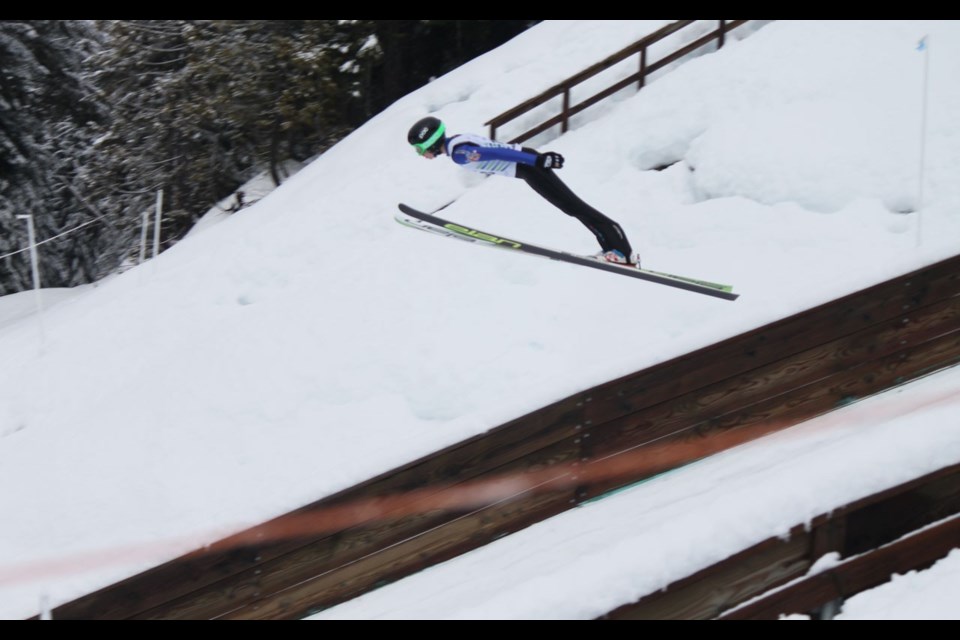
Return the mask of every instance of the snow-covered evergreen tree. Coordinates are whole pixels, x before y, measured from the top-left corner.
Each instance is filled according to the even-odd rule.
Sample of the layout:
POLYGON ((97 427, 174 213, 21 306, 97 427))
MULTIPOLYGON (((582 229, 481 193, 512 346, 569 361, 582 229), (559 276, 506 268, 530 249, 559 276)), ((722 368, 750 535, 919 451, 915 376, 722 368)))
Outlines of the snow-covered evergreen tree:
MULTIPOLYGON (((83 154, 104 113, 94 88, 82 73, 83 60, 99 48, 99 36, 92 24, 86 21, 0 21, 0 256, 21 250, 26 245, 26 227, 17 215, 32 215, 39 239, 54 238, 66 230, 91 221, 99 214, 83 196, 77 181, 83 154)), ((43 243, 41 269, 43 286, 68 286, 89 280, 98 273, 96 231, 89 224, 84 230, 43 243)), ((0 259, 0 295, 31 287, 30 265, 26 252, 0 259)))
POLYGON ((303 161, 319 154, 400 96, 533 24, 529 21, 216 20, 143 20, 135 21, 0 21, 0 257, 0 295, 31 287, 29 257, 21 251, 26 242, 25 224, 15 216, 33 213, 41 246, 42 285, 51 288, 93 282, 138 256, 143 213, 154 206, 157 189, 165 192, 161 245, 166 248, 187 233, 199 216, 258 172, 269 169, 277 185, 284 179, 280 168, 287 159, 303 161))

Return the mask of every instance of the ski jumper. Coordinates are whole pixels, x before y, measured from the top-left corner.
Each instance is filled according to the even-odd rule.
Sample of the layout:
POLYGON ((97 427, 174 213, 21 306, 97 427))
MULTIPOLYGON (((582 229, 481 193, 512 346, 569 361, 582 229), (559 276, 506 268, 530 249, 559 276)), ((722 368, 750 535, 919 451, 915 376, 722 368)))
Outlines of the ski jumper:
POLYGON ((454 162, 469 170, 485 174, 520 178, 545 199, 563 212, 577 219, 595 235, 603 251, 616 250, 629 257, 633 251, 620 225, 589 205, 572 192, 569 187, 558 178, 552 169, 537 167, 536 162, 538 154, 535 150, 515 144, 497 142, 475 134, 459 134, 446 139, 445 151, 454 162))

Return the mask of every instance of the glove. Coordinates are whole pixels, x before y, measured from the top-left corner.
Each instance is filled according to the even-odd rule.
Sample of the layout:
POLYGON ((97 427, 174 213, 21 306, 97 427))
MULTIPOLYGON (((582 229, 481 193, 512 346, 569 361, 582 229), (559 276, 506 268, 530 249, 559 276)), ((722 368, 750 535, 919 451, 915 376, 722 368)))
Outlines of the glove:
POLYGON ((536 161, 536 165, 538 168, 549 169, 557 169, 562 168, 564 161, 563 156, 555 152, 546 152, 538 155, 536 161))

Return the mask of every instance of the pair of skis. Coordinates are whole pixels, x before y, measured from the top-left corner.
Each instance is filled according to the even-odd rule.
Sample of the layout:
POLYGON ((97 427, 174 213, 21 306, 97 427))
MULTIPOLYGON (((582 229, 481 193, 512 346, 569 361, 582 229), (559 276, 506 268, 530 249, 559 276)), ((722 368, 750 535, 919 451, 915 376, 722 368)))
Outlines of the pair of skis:
POLYGON ((488 233, 463 225, 448 221, 431 214, 424 213, 402 203, 398 205, 400 213, 395 214, 395 218, 400 224, 434 234, 494 247, 530 254, 610 272, 727 300, 736 300, 740 295, 732 292, 732 286, 683 276, 640 268, 630 265, 620 265, 566 252, 554 250, 488 233))

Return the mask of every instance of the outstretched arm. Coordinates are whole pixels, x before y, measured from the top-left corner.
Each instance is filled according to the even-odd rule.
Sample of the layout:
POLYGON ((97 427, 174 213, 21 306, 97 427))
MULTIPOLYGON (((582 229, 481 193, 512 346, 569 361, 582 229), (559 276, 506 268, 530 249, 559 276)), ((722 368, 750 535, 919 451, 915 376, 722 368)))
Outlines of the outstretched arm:
POLYGON ((515 162, 528 165, 536 165, 538 154, 526 151, 522 151, 500 147, 483 147, 464 142, 454 147, 451 157, 455 163, 463 165, 472 162, 480 162, 496 160, 515 162))

